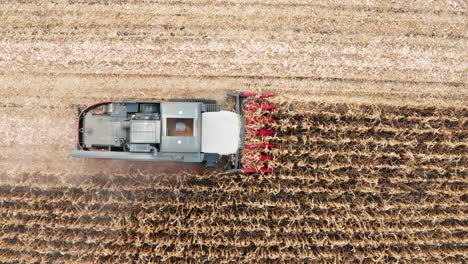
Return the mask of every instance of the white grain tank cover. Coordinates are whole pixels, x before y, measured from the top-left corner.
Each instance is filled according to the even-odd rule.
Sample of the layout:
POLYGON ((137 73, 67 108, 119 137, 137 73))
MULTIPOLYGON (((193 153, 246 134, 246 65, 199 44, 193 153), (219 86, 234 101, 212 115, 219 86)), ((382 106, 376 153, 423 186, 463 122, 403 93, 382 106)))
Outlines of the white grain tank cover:
POLYGON ((202 142, 201 151, 205 153, 216 153, 222 155, 232 154, 237 152, 239 146, 240 136, 240 120, 239 115, 233 112, 223 111, 218 112, 207 112, 202 114, 202 142))

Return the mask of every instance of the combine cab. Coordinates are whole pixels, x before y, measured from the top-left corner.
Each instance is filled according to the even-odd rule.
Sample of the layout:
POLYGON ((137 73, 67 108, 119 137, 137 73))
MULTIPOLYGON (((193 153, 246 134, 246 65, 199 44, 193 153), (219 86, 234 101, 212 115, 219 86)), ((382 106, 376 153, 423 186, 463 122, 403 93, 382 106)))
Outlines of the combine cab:
POLYGON ((264 140, 276 132, 265 128, 266 124, 276 121, 267 114, 276 107, 265 102, 267 98, 274 96, 273 94, 240 93, 229 93, 228 97, 235 102, 235 111, 224 111, 221 106, 215 100, 193 99, 175 99, 167 101, 146 102, 130 101, 115 102, 107 101, 94 104, 83 109, 78 106, 77 149, 71 153, 72 157, 149 161, 204 163, 208 167, 220 167, 229 172, 255 173, 273 171, 266 165, 272 158, 261 151, 275 146, 264 140))

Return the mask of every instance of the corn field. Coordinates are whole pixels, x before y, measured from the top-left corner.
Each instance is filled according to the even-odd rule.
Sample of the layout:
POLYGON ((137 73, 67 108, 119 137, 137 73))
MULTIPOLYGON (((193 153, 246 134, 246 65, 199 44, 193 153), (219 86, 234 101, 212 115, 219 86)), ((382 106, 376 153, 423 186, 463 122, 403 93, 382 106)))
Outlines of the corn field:
POLYGON ((467 192, 468 108, 406 107, 367 105, 313 103, 305 104, 280 103, 281 107, 273 115, 281 121, 272 125, 278 132, 270 139, 278 146, 269 153, 276 158, 270 165, 276 169, 273 174, 253 175, 232 175, 212 172, 158 177, 135 175, 92 176, 73 187, 54 175, 24 175, 20 182, 6 179, 0 190, 1 221, 0 256, 1 260, 76 262, 130 262, 134 260, 145 262, 174 261, 192 262, 261 261, 347 262, 352 261, 431 262, 458 263, 466 257, 467 225, 467 192))
MULTIPOLYGON (((192 263, 466 263, 468 256, 468 96, 466 53, 467 1, 394 1, 280 0, 276 1, 216 0, 130 0, 108 1, 56 0, 20 1, 0 0, 0 263, 148 263, 169 262, 192 263), (277 120, 266 127, 277 132, 264 138, 276 147, 261 151, 274 158, 265 162, 274 173, 246 175, 207 170, 197 165, 163 165, 141 162, 75 159, 68 156, 76 141, 75 104, 85 105, 104 100, 163 100, 171 98, 209 98, 223 102, 227 91, 273 92, 279 95, 272 101, 279 107, 265 117, 277 120)), ((246 153, 244 163, 258 167, 258 153, 246 153)))

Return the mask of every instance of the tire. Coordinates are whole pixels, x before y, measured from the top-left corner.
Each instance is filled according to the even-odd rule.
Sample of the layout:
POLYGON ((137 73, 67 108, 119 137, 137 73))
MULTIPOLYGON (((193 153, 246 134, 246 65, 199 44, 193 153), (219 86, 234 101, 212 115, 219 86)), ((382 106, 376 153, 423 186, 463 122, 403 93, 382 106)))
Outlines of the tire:
POLYGON ((173 99, 169 99, 168 102, 192 102, 196 103, 211 104, 217 104, 217 101, 212 99, 206 99, 202 98, 198 99, 183 99, 175 98, 173 99))

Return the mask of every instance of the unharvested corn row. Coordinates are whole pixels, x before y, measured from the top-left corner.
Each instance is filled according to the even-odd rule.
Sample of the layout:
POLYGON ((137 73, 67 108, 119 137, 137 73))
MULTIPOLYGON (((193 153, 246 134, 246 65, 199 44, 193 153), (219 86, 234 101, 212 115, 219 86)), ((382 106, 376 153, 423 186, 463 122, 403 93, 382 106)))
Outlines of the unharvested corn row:
POLYGON ((244 151, 243 162, 258 168, 264 165, 275 169, 272 173, 246 174, 219 174, 212 172, 196 175, 174 175, 166 176, 122 175, 107 179, 97 175, 78 185, 72 185, 50 175, 48 182, 36 180, 40 175, 30 175, 0 184, 0 261, 105 262, 154 262, 167 261, 194 262, 202 260, 219 263, 231 261, 270 262, 282 261, 325 262, 429 262, 460 263, 466 256, 468 200, 467 149, 466 108, 409 107, 313 103, 305 104, 274 102, 279 108, 265 112, 251 112, 246 115, 255 119, 250 128, 274 130, 276 134, 249 137, 251 144, 258 144, 262 153, 273 158, 263 160, 257 149, 244 151))

